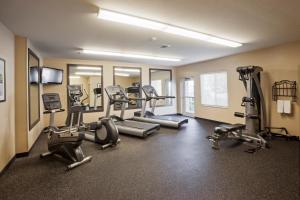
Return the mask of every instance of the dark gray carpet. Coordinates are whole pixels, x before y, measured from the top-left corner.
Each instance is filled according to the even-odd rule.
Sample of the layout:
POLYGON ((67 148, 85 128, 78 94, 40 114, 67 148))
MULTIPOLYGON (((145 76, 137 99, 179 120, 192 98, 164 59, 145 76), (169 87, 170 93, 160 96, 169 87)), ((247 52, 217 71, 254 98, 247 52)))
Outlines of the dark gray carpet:
POLYGON ((118 147, 114 149, 99 150, 96 144, 85 142, 83 148, 86 154, 93 156, 93 161, 68 172, 64 172, 65 164, 50 158, 42 160, 38 157, 40 153, 46 151, 46 137, 42 136, 36 144, 29 157, 17 159, 0 179, 0 200, 11 199, 15 200, 40 199, 97 199, 109 200, 162 199, 179 200, 188 199, 219 200, 223 199, 237 200, 241 199, 246 200, 277 200, 299 200, 299 142, 289 141, 273 141, 271 150, 262 150, 254 154, 249 154, 244 152, 248 147, 244 145, 234 145, 233 141, 224 142, 220 151, 212 150, 206 138, 217 124, 202 120, 190 120, 189 125, 178 130, 162 128, 158 133, 144 140, 137 138, 121 136, 122 141, 118 147))

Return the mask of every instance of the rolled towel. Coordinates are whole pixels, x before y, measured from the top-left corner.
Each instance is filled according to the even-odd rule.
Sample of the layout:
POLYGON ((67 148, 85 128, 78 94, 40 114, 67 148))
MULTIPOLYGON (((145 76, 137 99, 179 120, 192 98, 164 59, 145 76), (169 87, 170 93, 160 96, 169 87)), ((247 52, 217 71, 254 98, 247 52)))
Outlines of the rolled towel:
POLYGON ((280 113, 284 113, 284 101, 282 100, 277 100, 277 112, 280 113))
POLYGON ((291 112, 291 101, 289 100, 284 100, 284 113, 290 114, 291 112))

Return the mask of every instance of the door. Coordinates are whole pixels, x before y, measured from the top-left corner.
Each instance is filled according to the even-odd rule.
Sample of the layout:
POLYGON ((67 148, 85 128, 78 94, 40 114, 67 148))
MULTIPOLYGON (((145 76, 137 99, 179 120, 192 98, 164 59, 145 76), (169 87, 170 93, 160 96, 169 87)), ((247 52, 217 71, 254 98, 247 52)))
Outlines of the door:
POLYGON ((182 92, 182 110, 184 115, 190 116, 194 116, 195 110, 195 105, 194 88, 194 80, 191 78, 185 78, 182 83, 182 87, 183 91, 182 92))

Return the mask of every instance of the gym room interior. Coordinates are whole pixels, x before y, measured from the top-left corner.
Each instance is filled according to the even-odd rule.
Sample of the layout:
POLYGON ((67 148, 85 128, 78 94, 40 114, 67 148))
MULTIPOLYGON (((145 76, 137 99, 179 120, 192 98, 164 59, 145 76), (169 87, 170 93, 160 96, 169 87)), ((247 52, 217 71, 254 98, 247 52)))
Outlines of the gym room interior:
POLYGON ((300 0, 77 0, 0 0, 0 200, 49 199, 158 200, 295 200, 300 199, 300 51, 300 0))

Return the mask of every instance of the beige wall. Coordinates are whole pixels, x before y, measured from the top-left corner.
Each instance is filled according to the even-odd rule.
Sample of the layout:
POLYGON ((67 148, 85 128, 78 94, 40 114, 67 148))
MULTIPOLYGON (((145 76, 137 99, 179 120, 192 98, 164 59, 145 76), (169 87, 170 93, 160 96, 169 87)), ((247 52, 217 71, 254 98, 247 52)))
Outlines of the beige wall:
MULTIPOLYGON (((62 85, 54 85, 44 86, 43 89, 44 93, 51 92, 58 92, 60 95, 63 107, 67 109, 67 64, 96 65, 103 65, 103 83, 104 87, 106 87, 113 84, 113 66, 140 67, 142 68, 142 84, 149 84, 149 69, 157 66, 151 66, 143 64, 130 63, 126 63, 113 61, 89 60, 60 59, 44 58, 44 65, 62 69, 64 70, 64 80, 62 85)), ((104 112, 90 113, 84 114, 84 122, 91 122, 96 120, 100 117, 105 115, 107 101, 107 97, 104 93, 104 112)), ((166 107, 161 107, 157 109, 157 114, 162 114, 175 113, 177 112, 176 107, 176 103, 172 106, 166 107)), ((58 113, 56 117, 56 121, 55 121, 57 125, 63 125, 65 122, 66 112, 58 113)), ((129 110, 125 112, 125 118, 132 117, 135 110, 129 110)), ((49 116, 45 114, 44 118, 45 120, 45 124, 47 124, 49 120, 49 116)), ((173 94, 175 94, 176 90, 175 80, 173 83, 173 94)), ((113 108, 111 108, 112 114, 119 114, 119 111, 113 111, 113 108)))
POLYGON ((15 100, 14 77, 15 67, 14 54, 15 56, 14 47, 14 42, 15 42, 13 33, 11 32, 0 22, 0 58, 5 59, 6 63, 6 101, 0 103, 0 146, 0 172, 4 168, 9 161, 14 157, 15 153, 15 100))
MULTIPOLYGON (((15 81, 16 99, 15 104, 16 114, 15 121, 17 125, 15 133, 16 135, 16 153, 21 153, 28 152, 40 134, 42 129, 44 128, 42 109, 42 105, 40 102, 40 120, 29 132, 29 119, 28 112, 29 114, 28 93, 28 47, 39 57, 40 61, 40 65, 42 65, 43 61, 42 57, 38 51, 33 46, 29 40, 25 37, 15 36, 15 60, 16 66, 15 77, 15 81)), ((40 95, 42 92, 42 87, 40 87, 40 95)), ((38 104, 35 105, 38 106, 38 104)))
POLYGON ((123 86, 121 87, 126 88, 132 86, 132 83, 139 81, 139 78, 137 77, 127 77, 119 76, 115 76, 115 84, 118 85, 123 86))
MULTIPOLYGON (((241 81, 238 80, 238 74, 236 71, 236 67, 240 66, 255 65, 263 67, 264 71, 262 74, 262 86, 267 105, 267 111, 268 125, 276 127, 287 127, 291 134, 300 135, 300 129, 299 125, 300 119, 299 97, 297 103, 293 103, 293 109, 294 113, 291 115, 282 116, 276 112, 276 103, 272 101, 272 93, 271 88, 273 82, 285 79, 292 80, 297 80, 298 78, 300 62, 300 42, 294 42, 274 47, 226 57, 205 62, 197 63, 176 68, 178 94, 180 94, 179 88, 180 80, 186 77, 193 77, 195 81, 195 116, 202 118, 231 123, 240 123, 244 120, 233 116, 234 111, 241 112, 245 110, 240 106, 241 102, 241 99, 245 94, 241 81), (207 107, 200 104, 200 73, 214 72, 215 71, 228 71, 228 84, 229 106, 228 108, 221 108, 207 107)), ((178 107, 180 110, 181 105, 180 98, 178 98, 178 107)))

